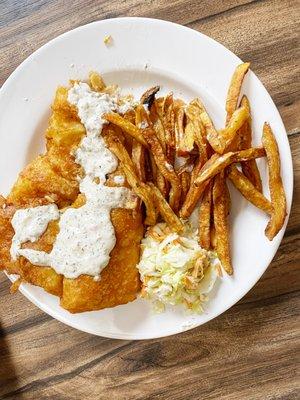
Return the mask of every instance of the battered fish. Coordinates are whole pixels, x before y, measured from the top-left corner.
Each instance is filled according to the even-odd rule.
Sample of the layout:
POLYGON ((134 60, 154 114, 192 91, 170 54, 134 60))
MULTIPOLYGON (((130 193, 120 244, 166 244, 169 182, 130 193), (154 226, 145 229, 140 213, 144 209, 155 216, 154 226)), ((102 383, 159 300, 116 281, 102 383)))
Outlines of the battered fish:
MULTIPOLYGON (((143 233, 143 227, 141 214, 140 210, 114 209, 111 213, 111 219, 115 229, 116 239, 116 244, 110 255, 110 261, 101 273, 101 279, 96 282, 92 276, 82 275, 75 279, 68 279, 56 273, 53 268, 35 266, 21 256, 16 262, 11 259, 10 252, 11 243, 14 231, 11 225, 11 220, 17 208, 24 208, 55 203, 61 209, 65 207, 81 207, 85 201, 84 196, 79 193, 77 176, 82 176, 81 167, 75 163, 72 154, 86 132, 77 115, 77 110, 67 102, 68 88, 59 87, 52 106, 53 111, 46 134, 46 141, 47 152, 33 160, 20 174, 12 190, 6 200, 0 196, 0 267, 10 273, 18 273, 23 281, 42 287, 48 292, 60 297, 61 306, 73 313, 101 309, 127 303, 135 299, 140 289, 139 273, 136 267, 139 260, 139 246, 143 233)), ((59 229, 57 221, 51 221, 43 235, 35 243, 26 243, 21 247, 50 252, 59 229)), ((113 180, 109 179, 107 184, 114 185, 113 180)), ((123 172, 118 169, 115 173, 123 172)))

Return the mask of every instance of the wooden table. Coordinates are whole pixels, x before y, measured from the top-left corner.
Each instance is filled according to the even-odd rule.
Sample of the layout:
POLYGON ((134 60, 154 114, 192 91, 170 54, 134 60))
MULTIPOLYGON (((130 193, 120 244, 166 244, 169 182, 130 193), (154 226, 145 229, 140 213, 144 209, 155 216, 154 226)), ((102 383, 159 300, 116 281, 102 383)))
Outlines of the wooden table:
POLYGON ((95 20, 120 16, 143 16, 170 20, 198 30, 218 40, 244 60, 251 60, 252 68, 265 85, 278 107, 286 126, 293 155, 295 178, 294 202, 286 234, 275 258, 263 277, 244 299, 221 316, 201 327, 174 337, 141 342, 114 340, 92 336, 75 330, 58 322, 42 312, 20 294, 9 295, 9 281, 1 273, 0 280, 0 399, 72 399, 135 400, 250 399, 298 399, 296 373, 296 350, 299 343, 299 320, 297 310, 299 305, 300 223, 300 183, 299 58, 296 53, 299 3, 295 1, 281 0, 274 1, 242 0, 237 1, 157 0, 148 1, 134 0, 75 1, 59 0, 0 0, 0 83, 1 85, 22 60, 47 41, 68 30, 95 20))

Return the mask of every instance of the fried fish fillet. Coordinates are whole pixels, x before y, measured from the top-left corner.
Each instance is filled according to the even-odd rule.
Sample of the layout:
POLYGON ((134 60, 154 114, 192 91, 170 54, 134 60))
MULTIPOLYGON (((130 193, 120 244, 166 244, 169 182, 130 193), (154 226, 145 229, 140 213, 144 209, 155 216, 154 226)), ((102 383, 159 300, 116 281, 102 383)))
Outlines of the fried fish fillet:
MULTIPOLYGON (((10 254, 11 241, 14 233, 11 223, 11 219, 18 208, 24 208, 55 203, 61 209, 65 207, 79 207, 84 204, 84 198, 79 192, 77 176, 82 176, 81 167, 75 163, 72 153, 85 134, 85 128, 79 121, 76 110, 67 102, 67 89, 62 87, 57 90, 52 108, 53 112, 46 133, 47 144, 47 152, 33 160, 21 173, 6 200, 0 196, 0 269, 5 269, 8 273, 18 273, 22 280, 41 287, 50 293, 60 297, 62 306, 73 313, 101 309, 127 303, 135 299, 140 288, 139 274, 136 265, 139 260, 139 244, 143 234, 143 225, 140 211, 123 209, 114 209, 111 213, 111 218, 115 229, 116 239, 116 244, 111 253, 110 262, 101 273, 101 280, 95 281, 92 276, 83 275, 75 279, 68 279, 57 273, 52 268, 35 266, 21 256, 16 262, 11 259, 10 254)), ((57 221, 52 221, 40 239, 34 243, 25 243, 22 247, 50 252, 59 229, 57 221)))

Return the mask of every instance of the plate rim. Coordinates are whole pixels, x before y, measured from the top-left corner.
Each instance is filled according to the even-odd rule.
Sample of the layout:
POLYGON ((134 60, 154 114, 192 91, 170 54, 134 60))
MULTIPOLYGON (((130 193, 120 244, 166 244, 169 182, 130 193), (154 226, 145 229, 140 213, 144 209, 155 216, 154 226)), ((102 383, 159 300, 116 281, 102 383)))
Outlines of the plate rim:
MULTIPOLYGON (((19 289, 26 298, 47 314, 59 321, 78 330, 101 337, 105 337, 113 339, 134 340, 144 340, 161 338, 185 332, 198 327, 212 320, 231 308, 249 292, 259 280, 266 271, 276 254, 284 236, 289 218, 293 199, 294 174, 291 150, 286 130, 278 109, 269 93, 264 85, 252 70, 251 70, 261 88, 267 96, 273 108, 275 113, 277 113, 286 135, 285 139, 288 144, 288 152, 285 156, 286 169, 291 173, 291 180, 287 182, 287 192, 291 199, 290 204, 287 204, 287 217, 283 228, 278 234, 278 241, 273 248, 274 252, 259 275, 250 281, 247 289, 240 293, 230 304, 223 307, 204 322, 196 323, 195 325, 182 330, 179 325, 178 328, 159 335, 140 336, 136 334, 112 334, 109 332, 96 333, 84 326, 79 326, 79 324, 67 319, 63 314, 58 314, 42 302, 38 300, 28 287, 22 284, 19 289)), ((74 33, 93 25, 108 24, 122 22, 139 23, 144 22, 148 24, 162 24, 176 27, 176 29, 184 31, 191 31, 193 34, 202 36, 207 41, 211 42, 214 46, 218 46, 227 52, 238 62, 243 62, 238 56, 218 41, 197 30, 191 28, 177 23, 160 19, 143 17, 118 17, 116 18, 111 18, 94 21, 69 30, 55 37, 44 44, 32 53, 18 65, 5 81, 0 89, 0 97, 3 95, 10 83, 35 57, 57 42, 74 33)), ((16 278, 4 271, 10 280, 14 282, 16 278)))

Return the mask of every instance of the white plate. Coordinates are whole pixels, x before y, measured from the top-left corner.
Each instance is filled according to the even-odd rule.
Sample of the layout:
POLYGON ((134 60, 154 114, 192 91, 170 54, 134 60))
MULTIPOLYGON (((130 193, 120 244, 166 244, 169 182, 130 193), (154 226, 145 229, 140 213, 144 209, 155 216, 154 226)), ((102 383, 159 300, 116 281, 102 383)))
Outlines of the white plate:
MULTIPOLYGON (((7 193, 22 168, 40 152, 44 149, 44 131, 50 111, 50 106, 56 87, 61 84, 66 84, 70 78, 86 78, 90 70, 99 70, 108 83, 115 83, 139 96, 145 88, 159 84, 165 92, 170 90, 187 100, 200 96, 206 104, 218 127, 222 126, 225 114, 224 109, 227 88, 234 68, 242 61, 223 46, 203 34, 176 24, 158 20, 139 18, 122 18, 101 21, 86 25, 64 34, 53 40, 34 53, 19 66, 3 86, 0 92, 0 169, 1 173, 0 192, 7 193), (103 41, 105 35, 112 35, 113 44, 107 47, 103 41)), ((31 301, 53 317, 77 329, 106 337, 128 339, 145 339, 171 335, 205 323, 229 308, 249 291, 265 271, 274 256, 282 238, 284 230, 270 243, 263 234, 268 217, 248 203, 232 189, 232 247, 234 271, 233 277, 224 277, 214 290, 204 314, 199 316, 190 316, 178 310, 170 310, 160 315, 153 314, 148 303, 141 300, 111 309, 73 315, 59 307, 58 298, 48 294, 41 289, 27 284, 22 284, 20 290, 31 301)), ((252 107, 255 142, 259 144, 264 120, 270 122, 278 141, 282 162, 282 175, 287 197, 288 211, 292 200, 293 175, 291 155, 285 129, 277 109, 263 85, 251 71, 245 79, 243 90, 249 97, 252 107)), ((266 191, 266 165, 263 159, 259 163, 266 191)))

